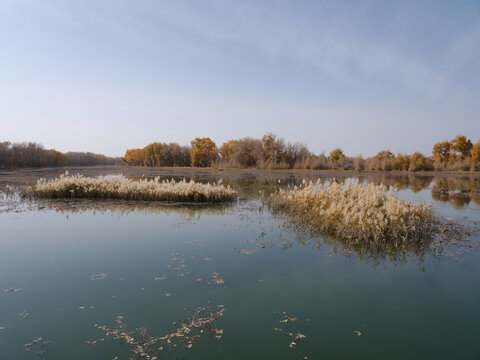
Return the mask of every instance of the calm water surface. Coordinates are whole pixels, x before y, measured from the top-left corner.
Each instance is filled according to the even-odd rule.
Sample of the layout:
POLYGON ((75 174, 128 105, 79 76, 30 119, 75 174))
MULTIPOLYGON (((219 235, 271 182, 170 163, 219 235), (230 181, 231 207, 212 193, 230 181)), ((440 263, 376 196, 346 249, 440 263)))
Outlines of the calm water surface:
MULTIPOLYGON (((214 313, 225 310, 211 326, 224 331, 219 340, 205 330, 189 349, 187 341, 157 342, 153 349, 164 348, 155 355, 160 359, 356 359, 480 359, 480 253, 478 249, 437 259, 427 254, 423 260, 411 255, 403 264, 383 259, 360 259, 358 255, 342 253, 339 247, 311 241, 302 245, 303 240, 261 206, 260 197, 281 186, 298 182, 298 178, 276 180, 274 173, 270 179, 246 178, 221 180, 240 189, 242 199, 231 206, 166 206, 147 204, 84 202, 42 204, 39 209, 29 208, 0 212, 0 296, 0 359, 135 359, 130 345, 106 335, 95 323, 114 330, 116 317, 122 316, 128 332, 144 327, 152 337, 160 337, 176 331, 180 320, 192 317, 198 307, 214 313), (287 333, 306 335, 290 347, 292 339, 287 333), (93 344, 86 343, 106 339, 93 344)), ((479 179, 467 177, 377 177, 361 179, 399 186, 403 196, 432 203, 438 215, 453 218, 463 222, 480 220, 479 179)))

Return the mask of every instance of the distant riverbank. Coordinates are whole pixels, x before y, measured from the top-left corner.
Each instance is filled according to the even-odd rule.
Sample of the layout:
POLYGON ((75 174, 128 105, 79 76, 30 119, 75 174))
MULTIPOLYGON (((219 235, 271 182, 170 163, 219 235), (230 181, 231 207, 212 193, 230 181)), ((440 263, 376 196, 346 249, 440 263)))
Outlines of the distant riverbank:
POLYGON ((184 177, 188 178, 193 177, 209 179, 216 178, 227 180, 245 179, 266 180, 278 179, 327 177, 331 178, 360 177, 376 178, 383 177, 426 177, 430 178, 447 176, 480 178, 480 172, 462 171, 421 171, 417 172, 401 171, 369 171, 341 170, 277 170, 255 169, 227 169, 182 167, 159 167, 125 166, 112 165, 112 166, 55 167, 47 168, 25 168, 12 170, 8 169, 0 169, 0 182, 8 182, 32 184, 36 182, 38 178, 54 178, 68 170, 72 175, 77 173, 87 176, 94 176, 114 174, 122 174, 132 177, 153 177, 157 176, 179 178, 184 177))

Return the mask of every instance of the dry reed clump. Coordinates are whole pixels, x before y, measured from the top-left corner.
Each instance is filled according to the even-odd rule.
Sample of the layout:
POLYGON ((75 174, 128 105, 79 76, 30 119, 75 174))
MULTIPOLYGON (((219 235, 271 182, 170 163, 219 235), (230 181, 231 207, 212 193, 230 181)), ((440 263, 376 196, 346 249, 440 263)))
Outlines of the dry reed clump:
POLYGON ((79 174, 70 177, 67 172, 58 178, 51 180, 39 179, 36 185, 24 189, 24 195, 40 198, 89 198, 153 201, 178 202, 221 202, 230 201, 236 198, 237 192, 228 186, 197 183, 193 181, 174 181, 162 180, 158 177, 151 180, 144 180, 134 181, 121 176, 107 177, 103 176, 93 177, 85 177, 79 174))
POLYGON ((301 186, 279 190, 267 200, 273 211, 287 214, 293 222, 309 232, 328 235, 341 239, 348 240, 350 245, 354 244, 383 246, 387 243, 397 247, 404 247, 407 243, 418 242, 423 242, 431 238, 437 228, 434 213, 430 206, 423 203, 413 204, 398 197, 392 187, 388 188, 384 185, 360 184, 358 180, 354 182, 349 181, 345 186, 332 181, 324 187, 318 182, 308 182, 304 180, 301 186))

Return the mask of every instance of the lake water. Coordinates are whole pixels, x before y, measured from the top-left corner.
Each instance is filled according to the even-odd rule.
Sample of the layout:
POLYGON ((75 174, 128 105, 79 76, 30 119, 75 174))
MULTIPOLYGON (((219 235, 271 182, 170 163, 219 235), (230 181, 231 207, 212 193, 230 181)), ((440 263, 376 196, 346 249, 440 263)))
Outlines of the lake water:
MULTIPOLYGON (((261 198, 280 186, 301 182, 301 175, 258 174, 210 175, 197 175, 197 180, 227 183, 239 189, 242 198, 233 204, 222 206, 193 206, 104 202, 97 201, 45 202, 37 204, 8 204, 4 197, 0 215, 0 327, 0 359, 167 359, 414 359, 480 359, 480 252, 472 238, 472 250, 451 248, 447 257, 407 255, 404 262, 343 252, 340 243, 304 239, 262 206, 261 198), (145 351, 151 355, 133 353, 128 336, 150 342, 145 351)), ((480 220, 480 178, 471 176, 362 175, 360 180, 399 186, 401 195, 416 201, 430 201, 438 215, 466 223, 480 220)), ((23 182, 0 177, 0 185, 23 182)))

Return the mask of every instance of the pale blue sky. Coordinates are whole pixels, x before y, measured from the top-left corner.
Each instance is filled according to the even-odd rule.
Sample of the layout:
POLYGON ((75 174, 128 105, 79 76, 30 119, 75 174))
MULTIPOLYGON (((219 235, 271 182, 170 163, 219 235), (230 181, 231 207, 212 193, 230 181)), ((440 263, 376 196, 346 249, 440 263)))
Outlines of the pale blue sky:
POLYGON ((420 151, 430 155, 433 143, 463 133, 477 142, 480 138, 480 1, 384 1, 261 1, 180 1, 102 1, 0 0, 0 140, 41 142, 47 147, 67 151, 91 151, 121 156, 127 148, 142 147, 153 141, 187 143, 195 137, 209 136, 219 145, 225 140, 247 136, 260 137, 269 130, 290 141, 303 141, 315 152, 328 152, 339 145, 349 155, 371 155, 386 147, 395 152, 420 151))

